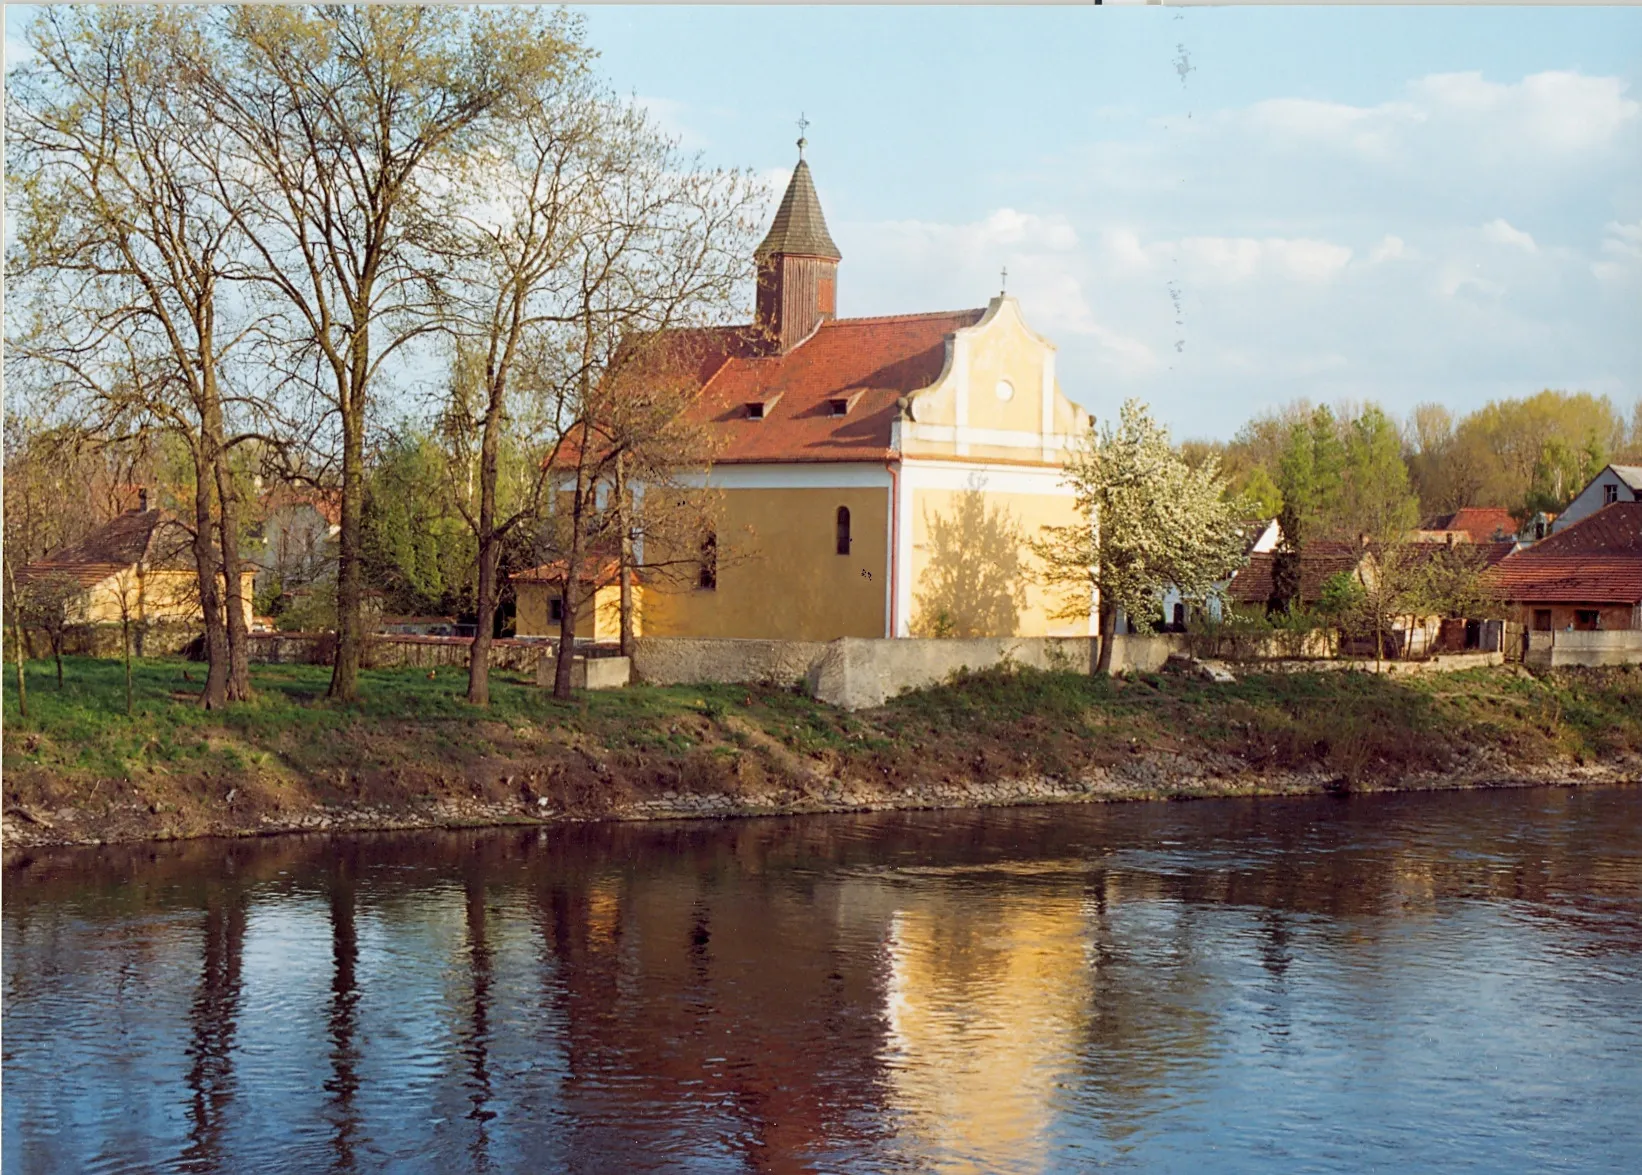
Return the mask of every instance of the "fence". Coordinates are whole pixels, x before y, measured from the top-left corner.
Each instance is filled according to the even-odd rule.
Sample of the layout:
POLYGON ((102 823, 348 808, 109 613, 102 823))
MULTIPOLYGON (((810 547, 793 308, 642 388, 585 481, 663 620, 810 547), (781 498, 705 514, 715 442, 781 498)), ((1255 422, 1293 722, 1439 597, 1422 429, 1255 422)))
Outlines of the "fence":
MULTIPOLYGON (((364 668, 413 667, 467 667, 472 638, 372 634, 366 638, 361 661, 364 668)), ((248 653, 253 662, 271 663, 330 664, 334 656, 336 636, 332 633, 280 633, 251 633, 248 653)), ((492 641, 489 658, 491 668, 534 674, 542 656, 556 656, 556 640, 503 638, 492 641)))

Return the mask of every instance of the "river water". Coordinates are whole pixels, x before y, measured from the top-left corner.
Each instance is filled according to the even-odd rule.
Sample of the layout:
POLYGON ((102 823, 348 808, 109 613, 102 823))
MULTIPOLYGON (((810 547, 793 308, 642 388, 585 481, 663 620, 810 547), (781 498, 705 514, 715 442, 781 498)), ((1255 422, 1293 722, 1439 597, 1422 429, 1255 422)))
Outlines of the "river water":
POLYGON ((1642 1171, 1642 788, 1040 808, 452 833, 288 838, 13 854, 4 877, 3 1167, 6 1172, 507 1172, 1642 1171))

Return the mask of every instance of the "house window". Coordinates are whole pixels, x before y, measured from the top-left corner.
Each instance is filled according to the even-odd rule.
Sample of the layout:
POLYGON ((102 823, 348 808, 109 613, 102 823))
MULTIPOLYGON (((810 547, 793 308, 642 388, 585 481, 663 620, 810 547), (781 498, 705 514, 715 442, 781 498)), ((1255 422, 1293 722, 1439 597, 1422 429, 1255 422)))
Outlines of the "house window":
POLYGON ((1611 484, 1604 486, 1604 505, 1613 504, 1618 501, 1618 486, 1611 484))
POLYGON ((836 554, 846 556, 850 554, 851 542, 851 520, 849 508, 843 506, 839 506, 836 513, 836 554))
POLYGON ((1183 602, 1176 602, 1173 608, 1173 626, 1176 632, 1184 632, 1186 627, 1186 610, 1183 602))
POLYGON ((1576 610, 1575 617, 1575 629, 1581 631, 1594 631, 1599 627, 1600 615, 1597 610, 1583 610, 1576 610))
POLYGON ((717 556, 716 533, 709 531, 702 542, 698 587, 703 590, 716 590, 717 556))
POLYGON ((551 622, 558 623, 562 622, 564 610, 563 607, 563 601, 561 597, 552 597, 549 602, 549 618, 551 622))
POLYGON ((1535 631, 1550 631, 1552 627, 1552 614, 1550 609, 1535 609, 1533 613, 1533 627, 1535 631))

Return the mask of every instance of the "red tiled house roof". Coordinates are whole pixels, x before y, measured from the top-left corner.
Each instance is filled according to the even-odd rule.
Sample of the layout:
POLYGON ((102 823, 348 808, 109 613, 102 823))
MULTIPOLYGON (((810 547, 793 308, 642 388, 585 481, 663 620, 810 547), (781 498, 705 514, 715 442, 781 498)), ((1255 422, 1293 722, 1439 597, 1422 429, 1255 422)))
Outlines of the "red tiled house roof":
POLYGON ((1642 502, 1613 503, 1546 539, 1501 561, 1490 573, 1491 584, 1509 602, 1630 605, 1642 604, 1642 502))
MULTIPOLYGON (((1323 584, 1336 573, 1356 571, 1366 552, 1348 543, 1318 543, 1307 544, 1300 556, 1301 579, 1299 593, 1300 604, 1309 604, 1319 599, 1323 584)), ((1262 552, 1250 556, 1248 563, 1234 574, 1227 588, 1227 595, 1235 604, 1264 606, 1272 595, 1272 577, 1275 554, 1262 552)))
POLYGON ((123 512, 79 541, 22 568, 17 577, 20 582, 52 575, 70 575, 83 587, 88 588, 140 562, 155 566, 188 568, 192 566, 185 558, 188 536, 181 524, 164 511, 153 509, 123 512))
POLYGON ((1466 533, 1472 543, 1483 543, 1516 536, 1519 524, 1509 510, 1496 507, 1466 507, 1456 512, 1429 520, 1422 524, 1421 530, 1461 532, 1466 533))

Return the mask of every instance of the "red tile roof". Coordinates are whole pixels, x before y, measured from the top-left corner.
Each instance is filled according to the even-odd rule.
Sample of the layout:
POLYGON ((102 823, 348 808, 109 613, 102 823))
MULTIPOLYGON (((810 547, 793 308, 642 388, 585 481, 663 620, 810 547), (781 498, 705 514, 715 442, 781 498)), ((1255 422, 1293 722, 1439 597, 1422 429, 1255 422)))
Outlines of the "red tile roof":
POLYGON ((154 509, 145 511, 131 510, 123 512, 76 543, 52 553, 43 559, 27 565, 18 572, 19 582, 54 575, 69 575, 87 589, 142 560, 159 567, 193 567, 187 560, 188 533, 180 523, 162 510, 154 509))
MULTIPOLYGON (((1307 545, 1300 555, 1301 580, 1299 597, 1302 604, 1314 603, 1320 596, 1322 585, 1336 573, 1354 571, 1362 560, 1364 552, 1353 544, 1320 542, 1307 545)), ((1274 553, 1261 552, 1251 555, 1247 564, 1234 574, 1228 586, 1227 594, 1234 603, 1249 605, 1265 605, 1271 596, 1274 553)))
MULTIPOLYGON (((584 559, 581 577, 583 583, 593 583, 603 587, 618 581, 620 569, 618 561, 612 557, 591 556, 584 559)), ((514 582, 532 582, 560 585, 564 580, 568 562, 562 558, 513 573, 508 578, 514 582)))
POLYGON ((1518 531, 1518 523, 1509 510, 1496 507, 1466 507, 1454 513, 1429 520, 1421 525, 1422 530, 1463 532, 1469 535, 1470 541, 1477 543, 1493 541, 1497 537, 1514 537, 1518 531))
POLYGON ((1613 503, 1573 525, 1501 561, 1490 574, 1495 588, 1510 602, 1621 604, 1642 604, 1642 502, 1613 503))
POLYGON ((745 346, 730 342, 702 366, 711 368, 696 408, 702 419, 712 423, 723 444, 717 463, 883 460, 892 457, 891 429, 900 396, 934 383, 944 368, 947 336, 981 320, 983 308, 962 311, 825 321, 811 337, 785 355, 756 356, 745 346), (856 397, 844 416, 833 416, 831 399, 856 397), (763 419, 749 418, 746 405, 754 401, 766 405, 763 419))

